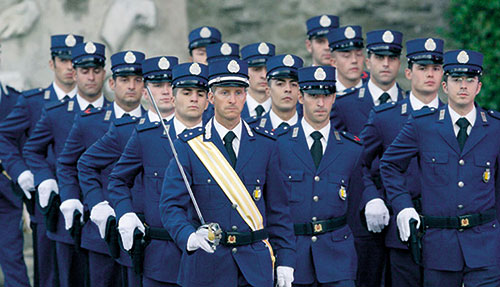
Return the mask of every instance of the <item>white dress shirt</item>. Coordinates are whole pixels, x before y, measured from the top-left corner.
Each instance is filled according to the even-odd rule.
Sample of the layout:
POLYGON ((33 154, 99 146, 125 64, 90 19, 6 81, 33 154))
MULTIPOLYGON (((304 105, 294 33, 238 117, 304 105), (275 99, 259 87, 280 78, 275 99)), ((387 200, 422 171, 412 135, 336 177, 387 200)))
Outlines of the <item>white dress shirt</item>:
MULTIPOLYGON (((240 119, 240 122, 231 131, 233 131, 236 136, 233 140, 232 143, 233 149, 235 153, 236 157, 238 157, 239 148, 240 146, 240 142, 242 130, 242 122, 240 119)), ((229 130, 217 122, 216 118, 214 116, 213 120, 214 126, 221 139, 221 140, 224 144, 224 136, 231 130, 229 130)))
POLYGON ((67 94, 70 98, 73 98, 77 93, 77 89, 76 84, 72 91, 68 92, 70 93, 66 93, 54 82, 53 81, 52 86, 57 96, 58 100, 62 100, 67 94))
MULTIPOLYGON (((462 116, 460 115, 456 112, 448 105, 448 112, 449 110, 451 120, 453 125, 455 136, 457 136, 460 129, 460 128, 457 123, 457 122, 462 116)), ((467 128, 467 135, 469 135, 473 126, 474 126, 476 119, 476 110, 475 105, 472 110, 466 115, 464 117, 468 120, 470 124, 467 128)))
POLYGON ((133 110, 129 112, 124 111, 116 102, 113 103, 114 115, 115 113, 115 118, 120 118, 126 113, 127 113, 131 116, 140 117, 142 116, 141 106, 140 105, 136 108, 133 110))
POLYGON ((370 79, 367 86, 368 86, 369 91, 373 99, 374 105, 377 106, 381 103, 379 99, 381 95, 385 92, 389 94, 390 98, 390 100, 388 101, 397 102, 398 98, 398 89, 396 83, 388 90, 384 91, 377 86, 372 82, 372 79, 370 79))
POLYGON ((94 108, 98 108, 101 107, 102 109, 104 102, 104 96, 101 94, 95 101, 91 103, 89 102, 78 94, 77 93, 76 98, 78 103, 81 111, 84 111, 90 103, 91 104, 92 104, 94 108))
POLYGON ((257 116, 255 109, 258 105, 260 105, 264 108, 264 112, 262 115, 262 116, 269 112, 269 111, 271 108, 272 101, 270 96, 265 102, 261 103, 259 103, 252 97, 247 93, 246 99, 246 103, 249 111, 249 115, 252 117, 257 116))
MULTIPOLYGON (((305 119, 306 118, 302 118, 301 123, 301 124, 303 128, 306 139, 307 144, 309 149, 310 149, 314 142, 314 140, 311 136, 312 133, 316 131, 305 119)), ((324 136, 320 139, 321 145, 322 143, 323 155, 325 151, 327 146, 330 129, 331 125, 329 120, 328 123, 325 127, 321 128, 323 129, 317 130, 324 136)))
POLYGON ((272 109, 269 112, 269 114, 271 122, 273 129, 279 128, 278 127, 279 125, 284 122, 288 124, 290 126, 292 126, 296 124, 298 120, 298 115, 296 111, 294 115, 294 116, 287 121, 282 120, 272 109))
POLYGON ((423 107, 426 106, 427 106, 430 108, 436 108, 436 110, 439 106, 439 99, 437 95, 436 96, 429 104, 426 104, 421 101, 411 92, 409 98, 411 106, 414 111, 419 110, 423 107))

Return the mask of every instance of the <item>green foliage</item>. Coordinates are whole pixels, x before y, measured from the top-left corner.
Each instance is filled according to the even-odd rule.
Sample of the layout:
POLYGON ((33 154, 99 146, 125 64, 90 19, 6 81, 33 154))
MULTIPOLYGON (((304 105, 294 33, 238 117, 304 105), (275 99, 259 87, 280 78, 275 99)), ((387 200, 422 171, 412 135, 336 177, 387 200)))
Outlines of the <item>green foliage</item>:
POLYGON ((482 107, 499 110, 500 106, 500 27, 496 25, 500 25, 500 0, 450 0, 450 4, 448 12, 449 25, 449 29, 446 46, 448 51, 452 47, 459 49, 468 49, 480 52, 484 55, 483 67, 482 90, 476 99, 482 107))

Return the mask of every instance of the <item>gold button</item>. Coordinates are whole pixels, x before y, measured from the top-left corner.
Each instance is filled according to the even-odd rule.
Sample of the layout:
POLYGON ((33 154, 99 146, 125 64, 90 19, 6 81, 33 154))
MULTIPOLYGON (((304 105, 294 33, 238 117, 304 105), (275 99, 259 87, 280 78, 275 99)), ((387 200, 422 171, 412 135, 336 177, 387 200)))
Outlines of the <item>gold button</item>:
POLYGON ((159 175, 158 174, 157 172, 154 172, 154 175, 155 177, 159 175))
POLYGON ((313 196, 313 200, 316 202, 320 201, 319 200, 319 197, 317 196, 313 196))
POLYGON ((432 158, 432 162, 435 162, 437 160, 434 158, 432 158))
POLYGON ((463 166, 465 163, 463 159, 460 159, 459 161, 459 165, 463 166))
POLYGON ((457 209, 463 209, 464 206, 460 204, 461 205, 456 206, 459 208, 457 209))
POLYGON ((463 186, 464 188, 464 182, 460 181, 458 183, 458 187, 462 188, 463 186))
POLYGON ((490 162, 489 161, 485 163, 487 164, 485 165, 490 166, 490 162))
POLYGON ((237 226, 232 226, 232 230, 235 231, 238 229, 237 226))
POLYGON ((317 183, 318 182, 320 181, 320 177, 319 176, 315 176, 314 179, 317 183))
POLYGON ((235 247, 233 249, 232 247, 232 252, 234 255, 237 251, 237 248, 235 247))
POLYGON ((260 183, 260 179, 257 179, 256 182, 259 183, 260 183))
POLYGON ((347 240, 348 236, 346 235, 344 235, 344 239, 347 240))
POLYGON ((317 237, 316 236, 312 236, 311 239, 312 242, 316 242, 317 241, 317 237))
POLYGON ((316 221, 317 219, 317 217, 312 217, 312 221, 316 221))
POLYGON ((288 179, 292 179, 292 176, 290 175, 289 174, 288 179))
POLYGON ((207 183, 211 183, 211 179, 207 179, 207 183))

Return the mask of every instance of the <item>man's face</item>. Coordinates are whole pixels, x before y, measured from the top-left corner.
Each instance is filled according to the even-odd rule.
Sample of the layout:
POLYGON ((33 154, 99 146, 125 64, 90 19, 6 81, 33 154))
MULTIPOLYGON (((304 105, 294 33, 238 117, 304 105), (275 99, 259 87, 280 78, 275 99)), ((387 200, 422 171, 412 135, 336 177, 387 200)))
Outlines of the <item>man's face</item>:
POLYGON ((199 88, 194 88, 186 87, 184 88, 176 88, 174 92, 175 94, 175 111, 176 117, 190 121, 194 121, 201 120, 203 112, 208 107, 207 91, 203 89, 199 88))
POLYGON ((311 39, 306 39, 306 47, 307 51, 311 54, 314 65, 331 65, 331 54, 327 37, 314 37, 311 39))
POLYGON ((474 105, 474 100, 476 96, 481 91, 482 84, 477 76, 449 76, 446 81, 442 82, 444 92, 448 95, 448 102, 452 107, 465 108, 470 107, 474 105))
MULTIPOLYGON (((171 82, 164 81, 166 82, 147 82, 147 86, 150 90, 157 105, 160 112, 165 115, 169 115, 174 112, 174 98, 173 96, 171 82)), ((147 92, 144 88, 144 96, 151 105, 151 101, 147 92)))
POLYGON ((49 65, 50 69, 54 71, 54 73, 56 80, 64 85, 70 86, 74 85, 75 81, 74 77, 75 75, 75 71, 72 65, 72 63, 70 59, 62 59, 58 57, 55 57, 49 61, 49 65))
POLYGON ((263 93, 265 92, 267 87, 266 75, 267 69, 266 71, 266 66, 257 66, 253 67, 248 67, 249 83, 250 89, 258 92, 263 93))
POLYGON ((308 122, 315 124, 320 125, 327 123, 330 119, 330 112, 336 96, 335 94, 321 94, 317 95, 309 94, 304 92, 304 93, 299 95, 299 101, 303 106, 304 116, 308 122))
POLYGON ((240 118, 240 115, 245 103, 246 99, 246 89, 243 87, 215 87, 209 94, 209 98, 210 102, 214 105, 215 115, 222 120, 230 122, 240 118))
POLYGON ((374 82, 380 85, 389 85, 395 82, 400 66, 400 61, 399 56, 389 55, 383 55, 371 54, 366 60, 367 67, 370 72, 370 76, 374 82))
POLYGON ((114 91, 115 97, 115 101, 125 106, 129 107, 133 107, 137 106, 140 102, 144 85, 142 76, 131 75, 129 76, 118 76, 114 79, 110 77, 109 82, 110 88, 114 91))
POLYGON ((420 94, 425 95, 434 95, 438 92, 443 75, 443 70, 441 65, 437 64, 422 65, 420 64, 414 63, 411 69, 406 68, 405 73, 406 78, 411 81, 411 88, 420 94))
POLYGON ((101 94, 102 89, 105 77, 105 72, 103 67, 77 67, 76 72, 74 78, 76 82, 78 88, 78 92, 82 94, 82 96, 95 97, 101 94))
POLYGON ((272 109, 277 110, 283 112, 287 112, 291 110, 295 110, 299 94, 300 94, 299 86, 297 80, 288 78, 271 78, 269 86, 267 89, 267 94, 271 97, 272 101, 272 109))
POLYGON ((347 51, 334 51, 332 54, 332 65, 336 67, 336 69, 339 78, 343 78, 349 81, 355 81, 360 80, 363 72, 365 57, 362 49, 355 49, 347 51))
POLYGON ((206 65, 207 64, 207 60, 206 47, 198 47, 200 48, 195 48, 191 51, 191 55, 192 61, 193 62, 204 64, 206 65))

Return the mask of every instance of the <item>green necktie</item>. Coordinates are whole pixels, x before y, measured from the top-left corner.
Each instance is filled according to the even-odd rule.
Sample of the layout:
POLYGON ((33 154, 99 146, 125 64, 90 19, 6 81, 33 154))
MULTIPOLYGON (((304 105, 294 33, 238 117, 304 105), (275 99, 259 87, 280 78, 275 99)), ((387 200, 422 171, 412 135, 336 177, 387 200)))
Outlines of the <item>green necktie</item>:
POLYGON ((229 131, 224 137, 223 139, 225 148, 226 148, 227 152, 228 152, 232 167, 234 168, 236 164, 236 156, 232 143, 234 139, 236 136, 233 131, 229 131))
POLYGON ((318 168, 322 157, 323 151, 323 149, 321 141, 320 141, 322 137, 323 137, 321 133, 317 131, 311 133, 311 136, 314 140, 310 150, 316 168, 318 168))
POLYGON ((469 122, 466 118, 462 117, 455 123, 460 127, 458 134, 457 133, 457 138, 460 148, 461 152, 462 151, 468 136, 467 133, 467 129, 470 123, 469 122))

